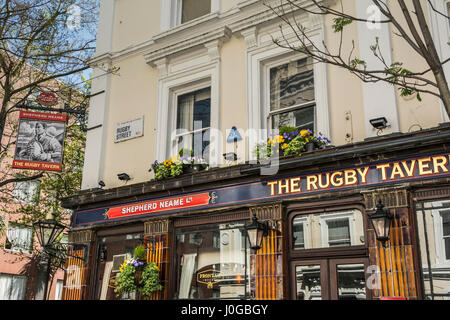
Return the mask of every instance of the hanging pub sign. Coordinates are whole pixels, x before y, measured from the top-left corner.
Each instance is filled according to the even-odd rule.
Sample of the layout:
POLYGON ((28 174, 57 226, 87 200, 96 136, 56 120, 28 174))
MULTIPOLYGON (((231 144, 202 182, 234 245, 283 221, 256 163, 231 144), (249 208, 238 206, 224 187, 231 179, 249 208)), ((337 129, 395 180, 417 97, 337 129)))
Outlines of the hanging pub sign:
POLYGON ((12 168, 51 171, 61 171, 62 167, 63 151, 65 133, 66 115, 59 114, 41 113, 25 111, 20 111, 19 122, 15 153, 12 168))
POLYGON ((58 99, 56 95, 56 94, 49 92, 41 92, 37 97, 38 102, 42 105, 45 106, 52 106, 58 103, 58 99))
POLYGON ((146 215, 160 215, 170 213, 229 206, 290 198, 319 193, 348 190, 358 188, 365 188, 413 181, 446 177, 450 177, 450 153, 436 153, 404 158, 400 158, 388 161, 381 161, 341 168, 283 176, 270 177, 252 182, 229 185, 211 189, 206 189, 193 193, 182 193, 168 197, 152 198, 136 202, 116 204, 106 207, 75 211, 74 225, 80 225, 105 222, 109 220, 129 219, 146 215))

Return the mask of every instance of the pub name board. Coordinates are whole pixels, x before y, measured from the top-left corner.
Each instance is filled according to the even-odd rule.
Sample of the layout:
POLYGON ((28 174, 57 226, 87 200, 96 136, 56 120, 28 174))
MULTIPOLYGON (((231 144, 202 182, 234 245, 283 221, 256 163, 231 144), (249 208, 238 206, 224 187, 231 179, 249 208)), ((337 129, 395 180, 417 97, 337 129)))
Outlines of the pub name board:
POLYGON ((183 193, 166 197, 154 198, 131 203, 125 203, 99 208, 75 211, 73 226, 101 223, 119 219, 130 219, 150 215, 161 215, 176 212, 185 212, 200 209, 228 206, 280 199, 310 194, 377 186, 440 177, 450 176, 450 153, 423 156, 372 163, 339 169, 285 176, 248 183, 231 185, 201 191, 194 193, 183 193))

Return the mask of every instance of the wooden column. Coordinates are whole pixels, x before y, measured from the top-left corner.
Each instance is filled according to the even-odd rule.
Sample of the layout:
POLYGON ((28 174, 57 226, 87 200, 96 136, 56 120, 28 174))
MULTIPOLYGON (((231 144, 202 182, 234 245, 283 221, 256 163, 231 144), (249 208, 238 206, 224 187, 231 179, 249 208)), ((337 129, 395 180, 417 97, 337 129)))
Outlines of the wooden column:
POLYGON ((402 297, 408 299, 417 299, 418 295, 416 273, 418 267, 414 263, 414 255, 415 245, 412 240, 413 230, 414 227, 408 206, 408 195, 405 189, 392 191, 375 192, 365 199, 371 201, 366 203, 366 209, 369 216, 374 209, 378 199, 382 199, 382 202, 390 212, 394 218, 391 223, 390 239, 384 249, 380 242, 376 240, 376 236, 374 231, 370 222, 368 223, 369 255, 370 265, 377 266, 377 285, 372 290, 372 295, 374 299, 378 299, 388 297, 402 297))
POLYGON ((144 226, 144 245, 147 251, 147 262, 156 264, 160 271, 160 279, 163 289, 155 292, 149 297, 149 300, 168 300, 168 292, 169 284, 168 286, 169 263, 169 242, 170 238, 168 233, 169 227, 169 220, 154 220, 156 221, 146 222, 144 226))
POLYGON ((65 273, 64 283, 62 295, 62 300, 81 300, 86 299, 87 287, 88 261, 82 261, 90 254, 89 250, 92 237, 92 231, 88 230, 80 231, 69 233, 69 241, 72 245, 68 250, 68 254, 69 256, 66 261, 65 268, 66 272, 65 273), (81 245, 83 246, 77 246, 77 244, 81 245))
POLYGON ((251 258, 251 264, 254 270, 251 270, 251 283, 255 285, 253 292, 255 299, 262 300, 278 300, 283 299, 283 287, 282 246, 282 228, 281 213, 282 208, 281 204, 270 205, 250 208, 250 220, 255 212, 259 222, 269 221, 270 229, 268 236, 264 238, 261 249, 255 254, 252 251, 251 258))

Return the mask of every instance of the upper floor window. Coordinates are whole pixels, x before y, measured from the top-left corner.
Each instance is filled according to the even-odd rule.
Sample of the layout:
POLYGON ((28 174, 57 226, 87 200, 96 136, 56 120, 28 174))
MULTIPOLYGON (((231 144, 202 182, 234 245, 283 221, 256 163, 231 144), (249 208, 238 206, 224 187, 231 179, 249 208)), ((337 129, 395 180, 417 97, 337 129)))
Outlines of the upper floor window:
POLYGON ((176 152, 177 152, 181 149, 186 149, 193 150, 194 156, 202 158, 208 162, 209 158, 210 129, 211 123, 211 87, 206 88, 183 94, 177 97, 176 124, 176 138, 175 136, 176 152))
POLYGON ((192 20, 210 13, 211 11, 211 0, 179 0, 181 3, 181 10, 179 20, 181 25, 182 24, 192 20))
POLYGON ((32 231, 31 227, 24 226, 13 223, 9 223, 6 235, 5 249, 25 253, 30 253, 32 249, 32 231))
POLYGON ((314 132, 315 128, 315 109, 314 74, 312 58, 303 58, 269 68, 269 84, 270 96, 269 127, 273 129, 279 129, 286 126, 294 127, 300 130, 308 129, 314 132))
POLYGON ((161 32, 207 15, 213 12, 219 11, 221 0, 161 0, 161 32))
POLYGON ((35 180, 36 181, 30 181, 16 182, 14 185, 14 189, 13 193, 15 199, 21 202, 30 203, 38 199, 35 198, 39 195, 38 194, 39 181, 35 180))

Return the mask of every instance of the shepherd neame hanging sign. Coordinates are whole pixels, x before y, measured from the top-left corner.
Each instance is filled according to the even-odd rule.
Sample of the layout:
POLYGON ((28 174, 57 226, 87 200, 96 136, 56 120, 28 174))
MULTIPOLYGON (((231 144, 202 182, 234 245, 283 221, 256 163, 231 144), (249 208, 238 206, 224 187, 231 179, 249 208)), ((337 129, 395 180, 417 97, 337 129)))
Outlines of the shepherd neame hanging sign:
POLYGON ((182 193, 168 197, 150 199, 132 203, 124 203, 113 206, 77 211, 74 217, 74 225, 80 225, 105 222, 120 219, 128 219, 145 215, 161 215, 170 213, 225 206, 237 205, 245 203, 287 198, 310 194, 368 187, 441 177, 450 176, 450 153, 443 153, 410 158, 398 159, 386 162, 379 162, 327 171, 306 173, 299 175, 278 177, 273 179, 242 184, 230 185, 214 189, 200 191, 196 193, 182 193))

